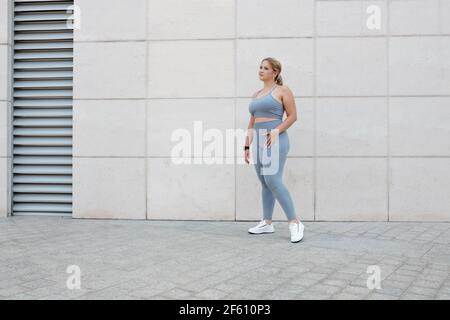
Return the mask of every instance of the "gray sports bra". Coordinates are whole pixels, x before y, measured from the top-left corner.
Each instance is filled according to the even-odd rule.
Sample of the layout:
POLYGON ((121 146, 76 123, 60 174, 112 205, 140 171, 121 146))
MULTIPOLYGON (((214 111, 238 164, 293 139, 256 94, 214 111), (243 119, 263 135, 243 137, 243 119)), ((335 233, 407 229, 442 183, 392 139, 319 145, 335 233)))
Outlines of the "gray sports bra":
POLYGON ((283 105, 273 97, 272 92, 277 86, 276 84, 270 91, 269 93, 259 98, 255 96, 252 100, 249 105, 249 112, 255 117, 263 117, 274 118, 282 120, 284 109, 283 105))

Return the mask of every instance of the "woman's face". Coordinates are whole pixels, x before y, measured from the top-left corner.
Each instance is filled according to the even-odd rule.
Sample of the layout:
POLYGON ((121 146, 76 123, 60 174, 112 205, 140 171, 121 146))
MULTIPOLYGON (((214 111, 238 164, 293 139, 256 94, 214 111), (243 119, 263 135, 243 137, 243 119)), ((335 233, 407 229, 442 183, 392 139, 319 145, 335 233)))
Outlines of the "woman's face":
POLYGON ((259 74, 260 80, 264 81, 267 80, 272 80, 275 78, 276 74, 276 73, 272 68, 270 64, 266 61, 263 61, 261 65, 260 64, 259 74))

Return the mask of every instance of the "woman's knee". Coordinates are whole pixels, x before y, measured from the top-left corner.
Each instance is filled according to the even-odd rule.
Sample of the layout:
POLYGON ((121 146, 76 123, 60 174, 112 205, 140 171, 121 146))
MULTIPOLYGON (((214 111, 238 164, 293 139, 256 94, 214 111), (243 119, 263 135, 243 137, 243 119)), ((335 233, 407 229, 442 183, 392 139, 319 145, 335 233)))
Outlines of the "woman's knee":
POLYGON ((280 178, 276 175, 264 175, 264 180, 266 184, 271 190, 275 190, 279 189, 282 185, 282 182, 280 178))

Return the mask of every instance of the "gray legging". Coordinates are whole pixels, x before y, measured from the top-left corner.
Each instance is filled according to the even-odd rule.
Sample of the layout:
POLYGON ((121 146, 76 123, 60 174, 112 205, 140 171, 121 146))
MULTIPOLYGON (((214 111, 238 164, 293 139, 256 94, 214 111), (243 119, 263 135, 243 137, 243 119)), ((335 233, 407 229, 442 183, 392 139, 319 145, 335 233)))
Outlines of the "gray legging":
POLYGON ((264 122, 256 122, 254 125, 254 141, 252 144, 252 149, 254 166, 262 186, 262 193, 263 213, 264 219, 271 221, 275 203, 275 198, 279 202, 288 219, 292 220, 296 219, 296 214, 291 196, 288 190, 285 186, 282 181, 283 170, 290 147, 287 130, 278 135, 278 139, 270 147, 263 149, 265 143, 268 139, 264 134, 276 127, 283 121, 275 118, 275 120, 264 122))

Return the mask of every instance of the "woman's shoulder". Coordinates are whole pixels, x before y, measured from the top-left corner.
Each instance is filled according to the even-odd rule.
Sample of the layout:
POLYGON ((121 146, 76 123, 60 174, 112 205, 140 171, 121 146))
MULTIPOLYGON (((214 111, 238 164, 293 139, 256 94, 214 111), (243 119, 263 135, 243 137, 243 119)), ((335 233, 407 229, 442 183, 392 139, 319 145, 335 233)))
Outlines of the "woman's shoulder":
POLYGON ((277 88, 281 91, 290 91, 290 88, 286 85, 278 85, 277 88))
POLYGON ((289 86, 285 85, 279 85, 278 88, 280 96, 284 97, 288 96, 292 96, 294 95, 292 91, 289 86))

